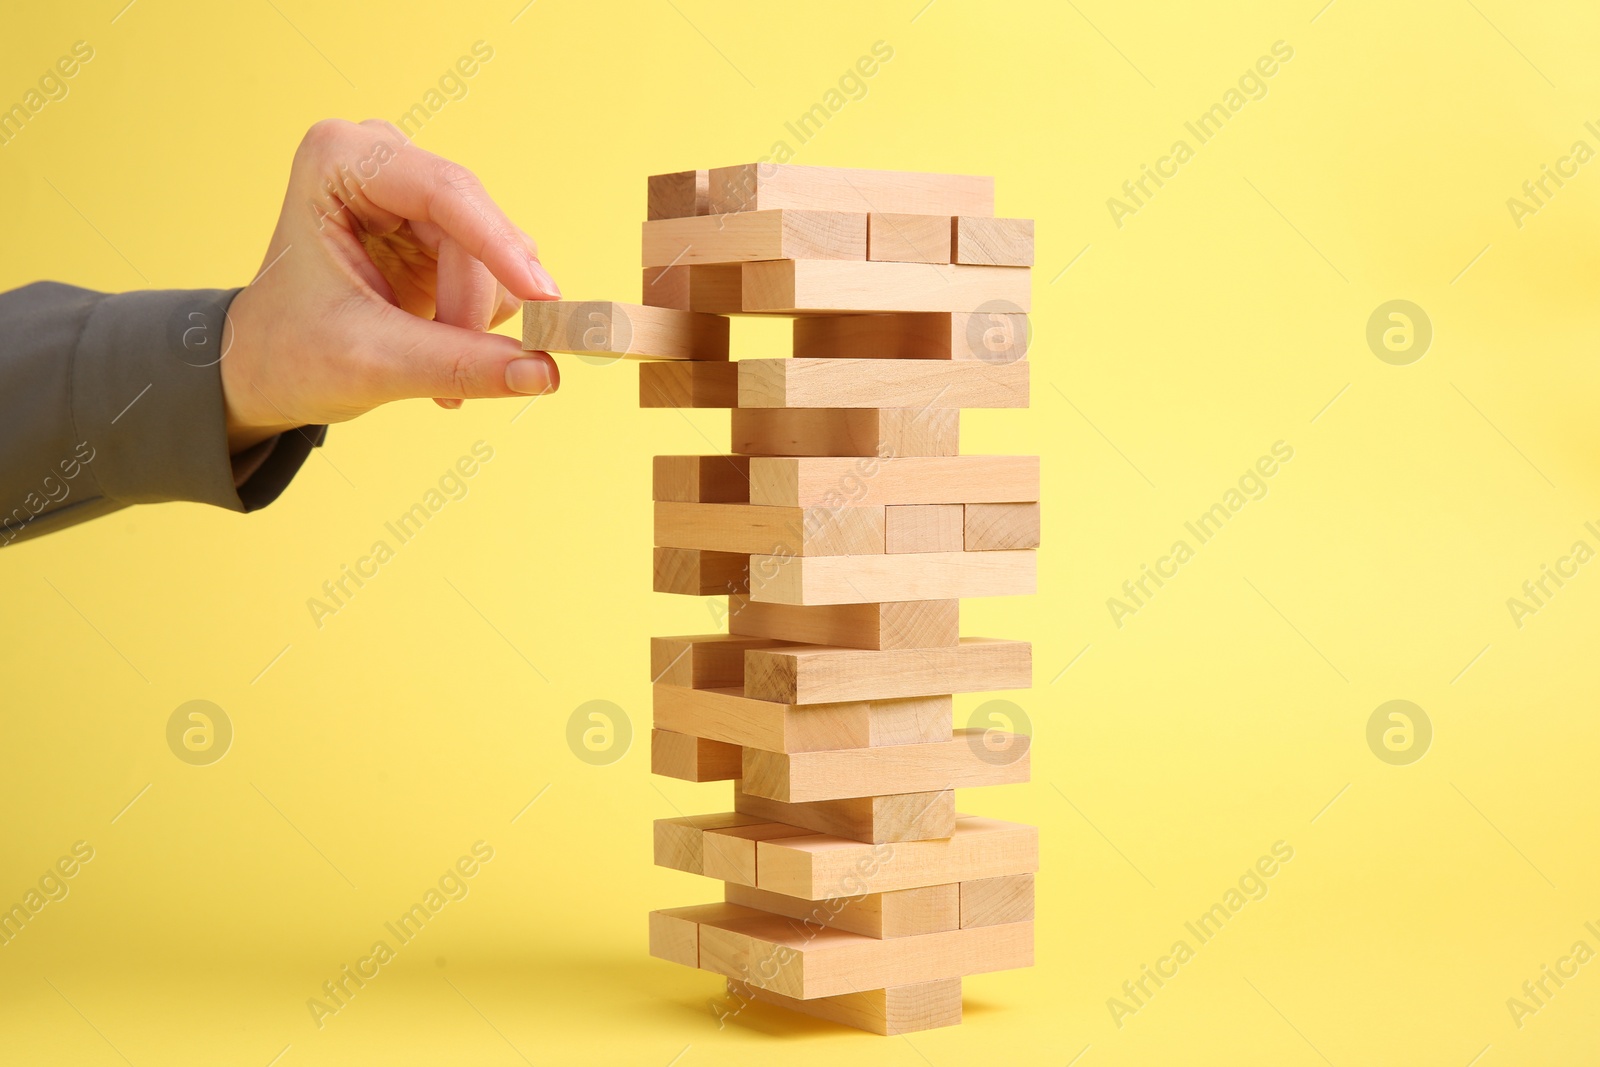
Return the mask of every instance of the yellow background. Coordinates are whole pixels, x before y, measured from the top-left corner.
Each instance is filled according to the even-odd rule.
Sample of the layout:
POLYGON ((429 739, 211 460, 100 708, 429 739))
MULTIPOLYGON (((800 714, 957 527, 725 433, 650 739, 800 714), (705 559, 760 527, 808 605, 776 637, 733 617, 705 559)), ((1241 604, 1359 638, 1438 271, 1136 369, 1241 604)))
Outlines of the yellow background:
MULTIPOLYGON (((1035 641, 1036 688, 1016 695, 1036 730, 1033 784, 963 795, 963 809, 1038 824, 1044 836, 1035 968, 968 979, 963 1027, 887 1040, 754 1007, 720 1030, 707 1006, 721 981, 646 956, 645 912, 715 898, 714 884, 650 865, 651 819, 727 808, 727 789, 649 777, 647 636, 713 630, 705 604, 649 592, 649 455, 725 448, 725 414, 638 410, 634 367, 565 361, 561 393, 538 403, 401 404, 336 429, 277 504, 248 518, 194 505, 142 507, 0 556, 3 603, 0 900, 9 904, 80 838, 97 856, 0 956, 0 1059, 9 1064, 679 1063, 955 1063, 1570 1064, 1600 1053, 1600 963, 1590 963, 1519 1030, 1505 1003, 1600 921, 1594 655, 1600 564, 1589 564, 1519 630, 1505 603, 1599 519, 1594 302, 1600 163, 1590 163, 1519 230, 1505 202, 1600 120, 1599 20, 1592 5, 1446 0, 1181 5, 906 3, 555 2, 478 4, 161 3, 97 0, 69 12, 32 5, 5 15, 0 100, 9 104, 80 38, 97 54, 1 155, 6 287, 48 277, 104 289, 242 285, 259 265, 297 138, 320 116, 397 118, 481 39, 495 56, 421 131, 419 144, 470 165, 527 231, 570 297, 635 299, 646 174, 752 161, 786 138, 802 163, 995 174, 1001 213, 1038 219, 1033 409, 966 415, 965 451, 1043 454, 1047 537, 1038 597, 969 603, 965 632, 1035 641), (319 1031, 305 1003, 480 838, 496 857, 399 957, 319 1031), (481 439, 495 458, 338 616, 315 628, 305 603, 481 439), (1278 439, 1296 451, 1269 486, 1121 629, 1105 604, 1278 439), (1106 1004, 1279 839, 1296 858, 1137 1014, 1115 1026, 1106 1004), (1105 203, 1281 39, 1295 58, 1136 215, 1115 226, 1105 203), (193 698, 220 704, 237 729, 231 752, 212 767, 185 766, 165 745, 168 715, 193 698), (636 739, 620 762, 590 767, 567 750, 567 716, 592 698, 626 708, 636 739), (1419 363, 1388 366, 1364 342, 1372 309, 1401 297, 1425 308, 1436 337, 1419 363), (1391 767, 1367 748, 1367 718, 1388 699, 1416 701, 1436 731, 1423 760, 1391 767), (895 57, 805 146, 784 130, 881 39, 895 57)), ((779 355, 781 327, 739 321, 739 355, 779 355)))

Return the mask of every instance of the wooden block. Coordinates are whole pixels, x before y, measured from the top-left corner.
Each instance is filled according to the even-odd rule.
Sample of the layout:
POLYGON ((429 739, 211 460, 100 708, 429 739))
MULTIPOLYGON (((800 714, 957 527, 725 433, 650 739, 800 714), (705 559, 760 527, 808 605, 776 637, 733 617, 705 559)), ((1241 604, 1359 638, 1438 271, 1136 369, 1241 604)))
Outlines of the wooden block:
POLYGON ((705 170, 691 170, 651 176, 647 179, 647 219, 669 219, 707 214, 709 198, 709 172, 705 170))
POLYGON ((1026 503, 970 503, 965 506, 963 544, 966 551, 999 551, 1037 548, 1040 544, 1040 506, 1038 502, 1026 503))
POLYGON ((708 455, 704 456, 653 456, 653 498, 657 501, 702 502, 747 502, 749 498, 749 469, 747 457, 735 455, 708 455))
POLYGON ((892 845, 868 844, 825 835, 790 838, 758 845, 758 888, 815 900, 1035 872, 1038 868, 1038 832, 1036 827, 958 814, 953 834, 947 839, 900 842, 892 845))
POLYGON ((943 980, 801 1000, 729 979, 728 985, 730 997, 758 1000, 792 1011, 884 1036, 893 1036, 960 1024, 962 1020, 962 999, 961 978, 943 980))
MULTIPOLYGON (((648 221, 642 224, 642 264, 646 267, 740 263, 752 261, 788 259, 867 259, 867 216, 854 213, 786 209, 648 221)), ((945 235, 948 262, 949 228, 946 224, 945 235)))
POLYGON ((774 507, 746 504, 702 504, 659 501, 654 505, 655 540, 659 546, 779 555, 809 555, 883 554, 884 548, 884 509, 880 507, 774 507))
POLYGON ((822 605, 1033 594, 1036 590, 1036 555, 1033 551, 991 552, 903 553, 874 556, 806 556, 752 555, 750 596, 754 601, 790 605, 822 605))
POLYGON ((757 842, 807 835, 811 832, 805 828, 769 822, 704 831, 702 874, 708 877, 739 885, 755 886, 757 878, 757 842))
POLYGON ((997 364, 1025 359, 1032 336, 1027 314, 991 309, 973 313, 942 312, 887 314, 816 315, 796 317, 793 324, 793 356, 800 358, 871 358, 980 360, 997 364))
POLYGON ((971 728, 957 731, 951 740, 934 743, 790 753, 743 749, 742 790, 746 793, 791 804, 849 798, 1020 783, 1030 780, 1029 737, 971 728))
POLYGON ((952 229, 955 263, 976 265, 1032 266, 1034 261, 1034 220, 1028 219, 981 217, 955 217, 952 229))
POLYGON ((897 649, 952 646, 959 641, 959 602, 955 599, 836 605, 800 606, 756 602, 745 595, 731 595, 728 605, 729 632, 809 644, 868 649, 897 649))
MULTIPOLYGON (((737 371, 737 405, 705 405, 753 408, 1020 408, 1028 406, 1029 362, 1004 363, 944 360, 816 359, 747 359, 725 365, 737 371)), ((724 365, 693 364, 687 370, 721 369, 724 365)), ((646 364, 640 372, 656 369, 646 364)))
POLYGON ((914 744, 947 740, 953 736, 953 697, 948 694, 936 694, 909 698, 877 699, 871 701, 869 746, 914 744))
POLYGON ((741 768, 739 747, 707 739, 660 730, 653 730, 651 737, 651 767, 653 773, 693 782, 722 781, 738 778, 741 768))
POLYGON ((742 314, 742 271, 740 265, 681 265, 669 267, 648 267, 643 270, 643 300, 645 305, 721 315, 742 314))
POLYGON ((668 308, 603 301, 526 301, 523 305, 523 349, 643 359, 726 361, 729 357, 729 324, 724 317, 668 308))
POLYGON ((789 752, 869 746, 873 743, 873 702, 864 701, 802 706, 746 698, 742 686, 695 689, 657 683, 652 692, 655 728, 738 745, 789 752))
POLYGON ((761 408, 735 409, 732 413, 732 452, 782 456, 955 456, 959 450, 959 409, 926 407, 922 408, 761 408))
POLYGON ((712 214, 788 208, 866 213, 880 211, 900 213, 985 216, 993 214, 994 184, 993 177, 899 172, 763 163, 711 169, 709 210, 712 214))
MULTIPOLYGON (((664 910, 649 913, 649 953, 654 957, 691 967, 698 967, 698 922, 686 915, 676 915, 664 910)), ((700 908, 709 908, 713 905, 705 905, 700 908)))
POLYGON ((947 790, 799 803, 787 803, 743 792, 736 782, 734 807, 741 813, 791 825, 806 827, 817 833, 868 843, 916 841, 950 837, 954 830, 956 817, 954 790, 947 790))
POLYGON ((952 217, 944 215, 907 214, 874 212, 868 216, 866 258, 873 261, 948 264, 952 262, 952 217))
POLYGON ((948 648, 881 651, 805 646, 753 649, 746 652, 745 693, 756 699, 808 704, 1008 689, 1031 688, 1031 647, 1028 642, 964 637, 959 645, 948 648))
POLYGON ((658 547, 654 549, 653 572, 654 591, 699 596, 748 593, 748 574, 749 556, 745 554, 658 547))
POLYGON ((763 912, 795 919, 814 927, 838 929, 880 939, 917 935, 961 928, 959 884, 938 885, 883 893, 873 893, 825 901, 814 901, 766 891, 752 886, 733 884, 725 888, 727 902, 763 912))
POLYGON ((683 362, 679 363, 645 363, 640 366, 640 406, 646 408, 669 407, 734 408, 738 403, 739 363, 683 362))
POLYGON ((1029 921, 1034 920, 1035 878, 1033 872, 993 878, 972 880, 959 883, 960 926, 967 927, 1029 921))
POLYGON ((875 459, 840 457, 750 457, 749 462, 749 498, 752 504, 772 506, 844 505, 952 504, 1038 500, 1039 494, 1039 456, 968 455, 947 457, 902 457, 875 459))
POLYGON ((651 637, 651 683, 701 689, 742 686, 745 666, 744 657, 747 650, 776 647, 784 644, 767 638, 728 634, 651 637))
MULTIPOLYGON (((885 508, 885 551, 894 553, 915 552, 943 552, 964 550, 964 510, 961 504, 893 505, 885 508)), ((835 644, 839 642, 817 642, 835 644)))
POLYGON ((654 820, 653 829, 654 864, 666 867, 694 874, 704 874, 704 836, 706 831, 761 824, 767 820, 738 813, 716 813, 654 820))
POLYGON ((806 1000, 878 988, 1033 965, 1033 924, 1025 923, 969 928, 889 939, 878 939, 838 929, 811 929, 796 921, 778 915, 701 922, 699 932, 700 967, 788 996, 806 1000))
POLYGON ((742 265, 742 310, 747 313, 914 312, 975 312, 998 304, 1008 312, 1028 312, 1031 305, 1031 269, 1024 267, 983 266, 832 260, 776 260, 742 265))

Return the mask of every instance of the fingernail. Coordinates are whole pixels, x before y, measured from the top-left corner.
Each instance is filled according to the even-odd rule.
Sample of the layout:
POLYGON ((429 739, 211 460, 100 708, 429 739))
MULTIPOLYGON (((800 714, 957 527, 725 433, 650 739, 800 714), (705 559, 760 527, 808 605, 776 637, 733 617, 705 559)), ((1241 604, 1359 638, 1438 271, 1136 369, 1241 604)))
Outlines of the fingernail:
POLYGON ((530 257, 530 270, 539 288, 554 298, 560 298, 562 294, 559 286, 537 258, 530 257))
POLYGON ((514 392, 527 395, 539 395, 554 391, 556 384, 551 372, 551 366, 546 360, 531 358, 514 359, 506 365, 506 386, 514 392))

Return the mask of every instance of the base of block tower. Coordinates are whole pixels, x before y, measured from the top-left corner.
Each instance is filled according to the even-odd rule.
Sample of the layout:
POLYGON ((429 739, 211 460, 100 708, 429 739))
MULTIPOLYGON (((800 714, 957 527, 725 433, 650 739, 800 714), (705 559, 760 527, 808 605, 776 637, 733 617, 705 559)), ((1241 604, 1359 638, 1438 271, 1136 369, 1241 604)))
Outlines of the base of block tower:
POLYGON ((806 1000, 801 1000, 731 980, 727 984, 728 997, 736 1005, 752 1000, 772 1004, 789 1010, 885 1036, 889 1036, 961 1024, 962 1018, 962 981, 950 979, 806 1000))

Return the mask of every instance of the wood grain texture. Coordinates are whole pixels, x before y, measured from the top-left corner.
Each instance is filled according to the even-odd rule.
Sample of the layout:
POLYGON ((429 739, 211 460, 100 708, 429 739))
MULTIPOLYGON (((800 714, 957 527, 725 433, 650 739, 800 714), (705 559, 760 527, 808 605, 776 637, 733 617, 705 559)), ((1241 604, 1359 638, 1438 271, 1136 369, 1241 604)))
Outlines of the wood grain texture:
POLYGON ((642 277, 642 303, 651 306, 721 315, 742 314, 742 272, 739 264, 729 265, 685 265, 643 268, 642 277))
POLYGON ((699 960, 699 931, 702 922, 726 921, 744 918, 753 918, 760 914, 756 910, 732 903, 720 902, 686 907, 656 910, 649 913, 649 951, 652 956, 671 962, 697 968, 699 960))
POLYGON ((729 997, 743 997, 883 1036, 893 1036, 958 1025, 962 1022, 962 987, 958 978, 802 1000, 728 979, 729 997))
POLYGON ((657 592, 697 596, 748 594, 748 554, 656 547, 653 554, 653 589, 657 592))
MULTIPOLYGON (((885 507, 885 551, 891 553, 964 551, 964 507, 959 504, 917 504, 885 507)), ((835 644, 839 642, 817 642, 835 644)))
POLYGON ((960 928, 959 884, 930 886, 884 893, 868 893, 844 899, 813 901, 771 892, 752 886, 735 884, 725 887, 725 898, 728 903, 794 919, 816 926, 844 930, 880 939, 909 936, 960 928))
POLYGON ((875 211, 922 214, 993 216, 994 178, 985 176, 935 174, 764 163, 715 168, 710 171, 709 212, 714 213, 790 208, 868 213, 875 211))
MULTIPOLYGON (((856 213, 786 209, 714 215, 698 218, 670 218, 642 223, 642 264, 646 267, 740 263, 752 261, 788 259, 825 259, 866 260, 867 250, 867 217, 856 213)), ((949 231, 945 232, 948 256, 949 231)))
POLYGON ((729 357, 729 325, 724 317, 668 308, 604 301, 556 301, 523 302, 523 349, 644 359, 726 361, 729 357))
POLYGON ((784 643, 765 638, 721 633, 717 634, 652 637, 650 641, 651 683, 702 689, 742 686, 745 654, 748 650, 780 646, 784 643))
POLYGON ((732 595, 728 604, 729 632, 808 644, 867 649, 895 649, 952 646, 959 641, 959 601, 954 599, 837 605, 800 606, 757 602, 744 595, 732 595))
POLYGON ((703 874, 708 877, 739 885, 755 886, 757 878, 757 846, 759 842, 809 834, 807 829, 779 823, 767 822, 748 825, 707 830, 704 834, 703 853, 703 874))
POLYGON ((654 864, 694 874, 704 874, 704 834, 710 830, 761 824, 768 820, 732 812, 659 819, 653 823, 654 864))
POLYGON ((800 358, 869 358, 979 360, 995 363, 1009 363, 1025 358, 1032 338, 1027 314, 991 309, 976 313, 936 312, 889 314, 814 315, 796 317, 793 323, 793 356, 800 358))
POLYGON ((873 261, 948 264, 952 262, 952 216, 873 212, 867 218, 867 239, 866 258, 873 261))
POLYGON ((788 803, 746 793, 735 783, 735 807, 738 812, 772 821, 805 827, 817 833, 867 843, 886 843, 947 838, 954 832, 956 816, 954 790, 943 790, 917 793, 881 795, 802 803, 788 803))
POLYGON ((953 221, 953 262, 960 264, 979 265, 1032 266, 1034 261, 1034 221, 1029 219, 982 217, 956 217, 953 221))
POLYGON ((707 214, 709 202, 709 172, 705 170, 690 170, 649 176, 647 180, 647 219, 667 219, 707 214))
POLYGON ((774 456, 955 456, 959 451, 959 409, 928 407, 924 408, 743 408, 732 411, 732 452, 774 456))
POLYGON ((752 698, 804 704, 879 699, 1031 687, 1031 647, 1027 642, 964 637, 959 645, 948 648, 878 651, 808 646, 753 649, 746 652, 745 693, 752 698))
POLYGON ((661 730, 651 730, 651 768, 653 773, 693 782, 724 781, 738 778, 741 771, 740 747, 707 739, 661 730))
POLYGON ((654 537, 659 546, 774 555, 823 555, 882 554, 884 550, 884 509, 880 507, 772 507, 748 504, 702 504, 659 501, 654 505, 654 537))
POLYGON ((746 698, 742 686, 695 689, 657 683, 652 689, 654 727, 732 744, 782 752, 795 752, 867 746, 873 744, 873 704, 865 701, 803 706, 746 698))
POLYGON ((770 506, 948 504, 983 502, 1035 501, 1039 498, 1040 464, 1038 456, 967 455, 947 457, 898 457, 863 461, 846 457, 751 457, 748 462, 750 503, 770 506))
MULTIPOLYGON (((725 365, 693 364, 686 369, 700 371, 725 366, 737 372, 737 403, 733 405, 706 405, 756 408, 1020 408, 1028 406, 1030 364, 1025 361, 997 364, 974 360, 788 359, 747 359, 725 365)), ((656 369, 647 363, 640 372, 656 369)))
POLYGON ((1030 268, 834 260, 776 260, 742 265, 742 308, 743 312, 788 314, 846 312, 975 312, 992 305, 1002 305, 1007 312, 1028 312, 1031 308, 1031 273, 1030 268))
POLYGON ((966 551, 999 551, 1033 549, 1039 547, 1041 540, 1041 515, 1039 502, 1013 503, 972 503, 965 506, 963 520, 963 544, 966 551))
POLYGON ((659 501, 725 503, 749 502, 749 457, 735 455, 691 455, 687 456, 654 456, 652 469, 653 499, 659 501))
POLYGON ((738 406, 739 364, 732 362, 692 362, 662 363, 648 362, 640 365, 640 406, 646 408, 684 408, 688 407, 731 408, 738 406))
POLYGON ((805 556, 751 554, 750 596, 756 602, 806 606, 1033 594, 1036 590, 1036 555, 1033 551, 987 552, 905 553, 870 556, 805 556))
POLYGON ((811 929, 794 920, 776 915, 757 918, 728 918, 699 924, 699 967, 792 997, 807 999, 1033 965, 1033 923, 1021 923, 947 931, 889 939, 878 939, 838 929, 811 929), (786 960, 787 966, 761 965, 775 958, 786 960))
POLYGON ((802 752, 773 752, 747 748, 743 750, 742 792, 791 804, 851 798, 1019 783, 1030 780, 1029 737, 975 729, 957 731, 950 741, 882 747, 802 752))
POLYGON ((1038 830, 1032 826, 959 814, 951 837, 944 839, 895 843, 892 848, 825 835, 790 838, 758 846, 758 887, 787 895, 816 900, 1034 872, 1039 869, 1038 830))
POLYGON ((1033 920, 1035 915, 1035 876, 1032 872, 1000 877, 959 882, 960 926, 966 927, 998 924, 1033 920))

